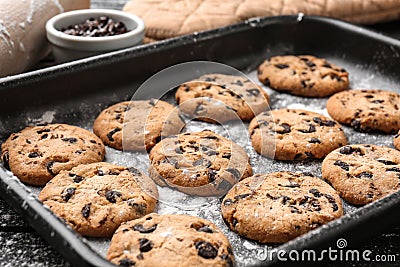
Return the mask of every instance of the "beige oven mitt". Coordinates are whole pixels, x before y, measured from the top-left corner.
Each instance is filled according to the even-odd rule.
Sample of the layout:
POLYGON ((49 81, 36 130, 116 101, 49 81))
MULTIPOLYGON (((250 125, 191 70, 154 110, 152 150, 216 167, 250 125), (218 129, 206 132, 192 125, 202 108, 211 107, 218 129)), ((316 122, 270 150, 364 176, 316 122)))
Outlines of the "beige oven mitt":
POLYGON ((0 77, 9 75, 19 73, 38 63, 49 51, 49 46, 46 40, 45 25, 48 19, 62 12, 77 9, 89 8, 90 4, 90 0, 0 0, 0 77))
POLYGON ((146 35, 147 41, 154 41, 191 33, 197 31, 207 30, 239 22, 254 17, 285 15, 302 13, 310 15, 319 15, 332 17, 360 23, 373 23, 395 19, 400 17, 400 0, 228 0, 224 1, 218 0, 129 0, 123 10, 132 13, 140 17, 145 21, 146 27, 146 35))

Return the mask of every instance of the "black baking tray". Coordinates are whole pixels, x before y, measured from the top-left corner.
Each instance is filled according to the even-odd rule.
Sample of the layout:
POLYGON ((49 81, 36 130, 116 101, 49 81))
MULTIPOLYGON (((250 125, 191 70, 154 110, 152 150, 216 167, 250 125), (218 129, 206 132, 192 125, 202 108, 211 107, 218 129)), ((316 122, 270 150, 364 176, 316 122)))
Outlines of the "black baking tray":
MULTIPOLYGON (((60 110, 53 119, 54 122, 75 124, 88 118, 92 119, 105 107, 119 101, 131 99, 133 93, 147 78, 159 71, 174 64, 190 61, 205 60, 220 62, 234 67, 245 72, 253 71, 266 57, 285 54, 311 54, 323 57, 339 58, 347 66, 355 66, 373 72, 379 72, 380 78, 390 80, 392 84, 400 84, 400 42, 375 32, 348 23, 326 18, 299 15, 252 19, 242 23, 210 31, 185 36, 123 50, 23 74, 0 79, 0 142, 4 141, 10 134, 23 128, 28 124, 38 123, 37 116, 47 110, 56 109, 60 110)), ((113 266, 89 246, 87 242, 69 228, 38 201, 33 192, 18 181, 12 174, 0 167, 0 192, 5 200, 41 235, 53 246, 74 266, 113 266)), ((276 248, 285 250, 322 249, 333 244, 338 237, 349 238, 353 243, 364 238, 366 232, 370 234, 398 221, 400 209, 400 191, 385 198, 363 207, 357 208, 352 212, 318 229, 276 248), (380 226, 371 228, 371 224, 380 226)), ((258 261, 255 265, 274 265, 280 263, 275 261, 258 261)))

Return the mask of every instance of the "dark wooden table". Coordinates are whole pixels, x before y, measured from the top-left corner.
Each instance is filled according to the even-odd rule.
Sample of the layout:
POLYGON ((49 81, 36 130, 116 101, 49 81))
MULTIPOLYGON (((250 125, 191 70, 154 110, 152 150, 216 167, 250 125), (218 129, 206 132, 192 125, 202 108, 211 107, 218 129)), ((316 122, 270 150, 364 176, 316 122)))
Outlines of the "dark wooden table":
MULTIPOLYGON (((29 222, 26 222, 17 214, 0 197, 0 266, 36 266, 34 267, 46 266, 59 267, 70 266, 66 261, 29 226, 29 222)), ((385 229, 381 229, 381 234, 370 237, 369 233, 365 233, 365 239, 362 243, 354 244, 349 239, 348 241, 351 245, 352 249, 358 249, 359 251, 370 250, 376 255, 383 254, 391 254, 396 255, 397 262, 393 263, 386 263, 386 264, 374 262, 370 263, 362 262, 354 262, 349 266, 400 266, 400 223, 385 229)), ((396 38, 400 39, 400 21, 371 26, 377 30, 386 33, 396 38)), ((121 9, 126 0, 92 0, 92 7, 104 7, 108 8, 121 9)), ((332 263, 327 266, 344 266, 344 263, 332 263)), ((377 228, 380 226, 371 225, 371 227, 377 228)), ((393 214, 393 216, 400 216, 399 214, 393 214)))

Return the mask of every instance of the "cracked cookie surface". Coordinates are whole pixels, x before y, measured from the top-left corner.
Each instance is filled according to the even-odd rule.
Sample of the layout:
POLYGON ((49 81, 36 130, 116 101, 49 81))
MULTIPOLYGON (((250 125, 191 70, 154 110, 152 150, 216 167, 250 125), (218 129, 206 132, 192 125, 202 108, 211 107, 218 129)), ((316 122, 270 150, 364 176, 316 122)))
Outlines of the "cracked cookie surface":
POLYGON ((222 201, 221 208, 223 218, 230 229, 240 235, 250 239, 256 240, 262 243, 283 243, 303 234, 343 215, 342 203, 340 197, 332 187, 322 180, 309 174, 304 173, 284 172, 276 172, 267 174, 258 174, 245 179, 237 184, 230 190, 222 201))
POLYGON ((211 222, 201 218, 187 215, 167 215, 150 214, 142 218, 124 223, 117 229, 112 239, 110 247, 107 254, 107 259, 118 266, 159 266, 161 261, 166 266, 210 266, 233 267, 235 262, 230 243, 223 233, 211 222))
POLYGON ((249 163, 249 157, 243 148, 231 141, 209 130, 205 130, 201 132, 194 132, 181 134, 177 136, 171 136, 162 140, 151 151, 149 156, 151 163, 149 170, 149 175, 158 185, 174 188, 184 193, 202 196, 223 195, 236 183, 241 179, 252 175, 252 169, 249 163))
POLYGON ((341 123, 350 126, 358 131, 365 132, 369 132, 378 131, 386 133, 397 133, 400 129, 400 95, 394 92, 379 90, 351 90, 338 93, 329 98, 326 105, 328 113, 336 120, 341 123))
POLYGON ((62 170, 69 170, 78 165, 103 161, 105 154, 105 149, 101 140, 94 134, 84 129, 74 126, 63 124, 50 124, 43 126, 28 127, 19 132, 11 134, 11 135, 2 146, 2 161, 5 167, 9 169, 23 182, 34 185, 43 185, 62 170))
POLYGON ((127 101, 115 104, 102 111, 95 121, 93 128, 94 133, 101 138, 104 143, 109 146, 120 150, 124 149, 137 151, 150 150, 162 136, 167 136, 171 134, 177 134, 184 127, 184 123, 180 117, 178 109, 165 101, 151 99, 144 101, 127 101))
POLYGON ((119 225, 123 222, 141 217, 154 211, 158 196, 157 188, 152 180, 134 168, 128 168, 103 162, 77 166, 69 171, 62 171, 48 183, 39 194, 39 199, 53 211, 56 215, 60 217, 76 231, 85 236, 106 237, 111 236, 119 225))
POLYGON ((323 162, 322 167, 322 174, 323 178, 330 182, 334 188, 338 191, 343 199, 350 203, 359 205, 366 204, 381 198, 394 192, 400 190, 400 152, 391 148, 373 145, 361 144, 345 146, 334 151, 327 156, 323 162))
POLYGON ((245 77, 219 74, 208 74, 200 77, 192 81, 185 83, 178 88, 176 94, 176 100, 179 105, 182 112, 190 116, 206 122, 215 122, 222 123, 228 121, 240 119, 246 121, 250 120, 259 113, 269 108, 268 102, 270 97, 267 94, 260 86, 255 84, 245 77))
POLYGON ((286 92, 294 95, 312 97, 324 97, 349 88, 349 82, 348 73, 343 69, 323 59, 308 55, 301 55, 297 56, 290 55, 286 56, 276 56, 266 60, 258 67, 258 78, 263 84, 278 91, 286 92))
POLYGON ((302 110, 290 109, 279 109, 261 113, 252 120, 249 126, 249 132, 253 147, 259 153, 268 157, 280 160, 291 160, 320 159, 324 157, 333 150, 347 144, 346 136, 338 123, 324 116, 314 112, 302 110))

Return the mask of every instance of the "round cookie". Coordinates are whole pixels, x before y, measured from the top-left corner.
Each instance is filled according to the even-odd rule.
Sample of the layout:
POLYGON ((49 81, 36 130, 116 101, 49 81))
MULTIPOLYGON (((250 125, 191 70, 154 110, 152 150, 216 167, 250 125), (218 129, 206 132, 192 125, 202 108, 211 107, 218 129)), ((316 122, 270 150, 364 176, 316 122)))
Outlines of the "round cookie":
POLYGON ((256 240, 262 243, 283 243, 303 234, 343 215, 341 199, 334 189, 325 182, 320 179, 304 173, 282 172, 277 172, 268 174, 258 174, 245 179, 234 186, 228 193, 223 200, 221 206, 222 216, 229 228, 240 235, 250 239, 256 240))
POLYGON ((53 211, 56 215, 60 217, 76 231, 84 236, 105 237, 111 236, 121 223, 127 221, 141 217, 154 211, 158 196, 157 189, 153 181, 135 168, 129 168, 118 166, 108 163, 104 162, 78 166, 69 171, 62 171, 48 183, 39 194, 39 199, 53 211))
POLYGON ((187 215, 160 215, 152 213, 142 218, 124 223, 119 227, 112 238, 110 247, 107 253, 107 259, 118 266, 133 266, 137 267, 152 266, 160 266, 161 261, 163 266, 167 266, 171 267, 178 266, 208 266, 233 267, 235 262, 230 243, 223 233, 211 222, 201 218, 187 215))
POLYGON ((345 146, 334 151, 327 156, 323 162, 322 167, 322 174, 323 178, 330 182, 339 193, 343 199, 352 204, 356 204, 363 205, 374 201, 399 190, 400 188, 399 180, 400 176, 400 152, 394 149, 373 145, 358 144, 345 146))
POLYGON ((301 55, 297 56, 290 55, 286 56, 276 56, 266 60, 258 67, 258 79, 264 84, 275 90, 289 93, 294 95, 310 97, 325 97, 337 92, 345 90, 349 88, 349 82, 348 73, 343 69, 323 59, 308 55, 301 55))
POLYGON ((397 133, 400 129, 400 95, 396 93, 382 90, 351 90, 338 93, 329 98, 326 107, 331 117, 343 124, 351 126, 358 131, 365 132, 378 131, 386 133, 397 133))
POLYGON ((12 171, 19 179, 25 183, 35 185, 43 185, 56 175, 63 170, 69 170, 78 165, 103 161, 105 154, 105 149, 101 140, 94 134, 84 129, 74 126, 63 124, 50 124, 43 126, 28 127, 17 133, 13 133, 2 145, 2 159, 4 166, 12 171))
POLYGON ((233 142, 209 130, 199 132, 186 133, 164 139, 155 146, 151 151, 149 155, 151 163, 149 170, 149 176, 161 186, 168 186, 185 193, 201 196, 206 196, 223 195, 236 183, 241 179, 252 175, 252 169, 249 163, 249 157, 241 147, 233 142))
POLYGON ((197 119, 208 122, 219 123, 240 119, 245 121, 249 121, 257 114, 269 108, 268 102, 269 98, 266 92, 260 87, 245 77, 219 74, 210 74, 202 76, 195 80, 185 83, 178 88, 176 94, 176 100, 179 105, 182 112, 197 119))
POLYGON ((314 112, 302 110, 290 109, 279 109, 261 113, 252 120, 249 126, 249 131, 253 147, 259 153, 265 156, 279 160, 289 160, 320 159, 324 157, 333 150, 347 144, 346 136, 338 123, 324 116, 314 112))
POLYGON ((400 149, 400 130, 395 136, 393 142, 393 143, 396 149, 397 148, 399 151, 400 149))
POLYGON ((149 150, 159 141, 161 137, 179 133, 184 126, 184 123, 179 115, 179 110, 170 104, 164 101, 151 99, 146 101, 127 101, 119 103, 109 107, 100 113, 94 123, 93 130, 95 134, 99 136, 106 145, 120 150, 125 149, 138 151, 149 150))

